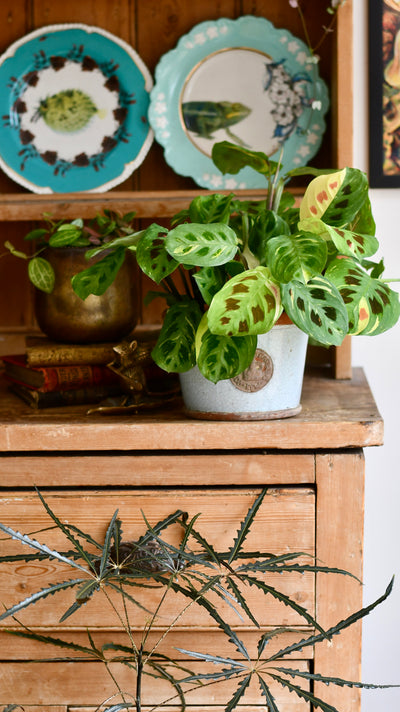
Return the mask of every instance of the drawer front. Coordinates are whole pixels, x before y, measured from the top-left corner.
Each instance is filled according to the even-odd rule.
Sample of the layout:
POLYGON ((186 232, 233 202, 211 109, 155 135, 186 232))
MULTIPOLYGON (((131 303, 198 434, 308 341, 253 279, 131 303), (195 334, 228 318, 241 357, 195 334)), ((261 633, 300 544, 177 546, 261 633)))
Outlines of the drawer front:
POLYGON ((54 454, 0 455, 0 486, 13 487, 36 487, 125 486, 145 487, 154 486, 198 486, 199 480, 203 486, 283 485, 313 484, 315 480, 315 456, 311 453, 290 453, 281 454, 274 452, 216 452, 211 454, 190 452, 170 456, 160 453, 145 454, 139 453, 134 454, 120 453, 111 455, 81 454, 54 454))
MULTIPOLYGON (((18 700, 27 712, 95 712, 101 702, 108 699, 108 706, 122 700, 115 693, 115 685, 101 663, 89 663, 54 662, 50 663, 9 663, 1 666, 0 675, 0 704, 4 704, 6 700, 15 699, 15 690, 18 689, 18 700)), ((205 685, 187 694, 188 709, 192 712, 223 712, 226 704, 232 697, 238 686, 238 680, 231 680, 211 685, 205 685)), ((168 704, 162 704, 161 709, 170 712, 179 712, 180 708, 173 689, 168 682, 158 681, 156 686, 151 678, 144 679, 142 691, 143 707, 144 711, 168 699, 168 704)), ((281 688, 279 684, 272 682, 271 691, 281 712, 309 712, 309 705, 287 690, 281 688)), ((135 694, 135 674, 125 666, 113 665, 111 671, 128 701, 132 702, 135 694)), ((254 678, 237 708, 246 712, 267 709, 254 678)), ((292 660, 290 665, 302 671, 309 671, 309 665, 304 661, 292 660)), ((185 661, 187 666, 195 670, 195 665, 185 661)), ((307 684, 304 680, 303 689, 307 689, 307 684)), ((206 672, 208 668, 203 667, 201 671, 206 672)), ((198 663, 196 671, 200 671, 198 663)))
MULTIPOLYGON (((238 527, 261 490, 238 488, 220 488, 212 490, 191 489, 83 491, 46 493, 46 501, 60 519, 88 533, 97 541, 102 542, 109 522, 117 509, 122 522, 123 540, 137 540, 146 530, 143 513, 152 526, 178 509, 188 512, 190 518, 200 513, 195 527, 218 551, 226 551, 232 546, 238 527)), ((261 551, 275 553, 302 552, 313 555, 315 540, 315 505, 313 489, 306 487, 269 488, 245 541, 247 551, 261 551)), ((16 562, 0 568, 0 598, 7 607, 54 582, 80 577, 80 572, 53 561, 16 562)), ((60 530, 48 529, 52 522, 35 493, 4 494, 0 500, 0 521, 57 549, 67 551, 71 544, 60 530)), ((60 628, 59 620, 62 614, 74 602, 74 592, 66 590, 19 612, 18 619, 31 626, 60 628)), ((254 585, 246 589, 246 599, 262 625, 304 625, 304 620, 294 611, 271 595, 266 602, 254 585)), ((63 628, 86 626, 113 628, 120 624, 101 591, 63 623, 63 628)), ((312 612, 314 608, 314 575, 292 573, 288 574, 270 574, 265 580, 312 612)), ((197 607, 194 613, 192 608, 178 621, 181 627, 192 626, 194 615, 196 628, 210 629, 214 626, 206 611, 197 607)), ((162 628, 170 624, 182 602, 177 594, 171 593, 163 605, 158 624, 162 628)), ((153 611, 162 593, 161 589, 153 588, 140 592, 133 590, 147 610, 153 611)), ((233 611, 231 606, 219 601, 221 613, 232 623, 244 628, 252 625, 247 618, 241 620, 233 611)), ((132 628, 141 628, 143 624, 143 609, 131 607, 130 620, 132 628)), ((174 545, 179 544, 183 529, 174 524, 165 535, 174 545)), ((22 554, 20 542, 2 540, 2 551, 22 554)))

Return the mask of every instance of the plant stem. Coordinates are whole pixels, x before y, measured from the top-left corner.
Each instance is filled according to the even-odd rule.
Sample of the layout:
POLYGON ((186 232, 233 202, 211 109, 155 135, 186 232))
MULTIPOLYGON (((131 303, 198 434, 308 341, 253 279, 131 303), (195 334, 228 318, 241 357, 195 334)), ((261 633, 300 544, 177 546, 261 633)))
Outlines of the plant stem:
POLYGON ((137 661, 137 669, 136 692, 136 701, 135 699, 136 712, 141 712, 141 690, 142 676, 143 668, 142 649, 142 645, 141 645, 138 652, 137 661))

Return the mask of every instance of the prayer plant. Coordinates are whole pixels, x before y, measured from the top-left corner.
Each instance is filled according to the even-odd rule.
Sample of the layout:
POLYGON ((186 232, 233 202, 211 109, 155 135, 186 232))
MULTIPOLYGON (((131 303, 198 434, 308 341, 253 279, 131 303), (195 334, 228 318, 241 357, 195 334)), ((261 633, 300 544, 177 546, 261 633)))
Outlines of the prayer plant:
MULTIPOLYGON (((293 598, 270 584, 271 576, 309 572, 330 575, 352 575, 345 571, 315 563, 312 557, 302 552, 277 554, 246 550, 244 544, 266 493, 264 489, 255 499, 237 530, 228 551, 219 551, 195 527, 199 514, 190 519, 184 511, 179 510, 151 526, 143 513, 144 532, 138 541, 123 541, 121 521, 116 510, 101 542, 69 523, 61 521, 42 496, 38 494, 57 532, 66 536, 66 550, 56 550, 1 523, 0 530, 8 537, 28 546, 34 552, 0 556, 0 564, 50 560, 53 571, 59 565, 72 569, 73 578, 65 580, 56 575, 54 582, 7 609, 0 616, 0 620, 12 619, 14 628, 6 630, 9 634, 60 648, 70 661, 78 652, 79 660, 101 661, 116 686, 115 695, 101 704, 111 712, 132 708, 139 712, 146 703, 142 684, 145 679, 165 681, 172 688, 168 698, 153 705, 152 709, 171 703, 183 710, 192 690, 201 686, 203 691, 223 681, 236 681, 235 691, 226 702, 225 710, 229 712, 245 701, 249 685, 254 680, 258 686, 260 703, 270 712, 279 712, 279 703, 270 686, 281 687, 325 712, 337 712, 336 708, 314 695, 313 681, 331 685, 374 688, 381 686, 329 677, 299 669, 293 660, 283 660, 289 655, 331 639, 368 614, 390 594, 392 581, 380 598, 325 631, 312 614, 293 598), (87 630, 87 646, 47 634, 40 634, 21 622, 17 628, 19 612, 42 599, 59 612, 61 623, 85 605, 90 606, 94 596, 102 596, 105 604, 109 604, 116 615, 116 623, 126 635, 126 640, 97 645, 92 630, 87 630), (196 610, 203 609, 217 628, 221 637, 220 650, 231 647, 232 655, 198 652, 177 647, 179 660, 162 652, 162 645, 173 631, 179 640, 179 626, 183 613, 196 625, 196 610), (264 601, 263 610, 273 598, 294 610, 303 621, 306 632, 294 629, 291 643, 275 644, 289 630, 284 628, 262 629, 248 600, 249 588, 257 589, 264 601), (241 637, 240 626, 245 618, 245 628, 253 627, 257 643, 255 656, 241 637), (75 590, 75 601, 64 611, 57 605, 57 593, 66 590, 75 590), (128 669, 131 681, 128 689, 121 689, 115 665, 128 669), (220 609, 227 604, 237 613, 239 628, 227 621, 220 609), (167 531, 172 526, 181 530, 180 544, 169 544, 167 531), (164 612, 167 599, 173 597, 173 619, 165 623, 164 612), (143 628, 131 627, 131 618, 134 611, 143 615, 143 628), (158 589, 159 601, 153 611, 148 608, 153 589, 158 589), (205 664, 207 669, 199 672, 199 663, 205 664)), ((18 688, 15 697, 5 710, 12 710, 18 703, 18 688)), ((264 544, 268 548, 267 533, 264 544)))
POLYGON ((175 217, 170 230, 153 225, 141 235, 136 247, 137 262, 142 270, 161 288, 146 298, 165 297, 168 307, 153 358, 160 367, 169 372, 185 372, 197 364, 203 376, 214 382, 236 376, 249 366, 255 353, 258 335, 270 331, 284 310, 291 320, 315 342, 324 345, 339 345, 347 334, 379 334, 395 325, 400 315, 399 298, 383 277, 383 262, 370 260, 379 247, 370 205, 367 177, 363 172, 354 168, 326 171, 305 167, 282 174, 281 166, 260 152, 254 152, 227 142, 214 144, 212 158, 222 173, 236 174, 247 165, 266 177, 266 195, 261 200, 246 200, 233 194, 200 195, 192 201, 189 208, 175 217), (292 177, 307 174, 314 175, 297 208, 293 194, 283 188, 292 177))

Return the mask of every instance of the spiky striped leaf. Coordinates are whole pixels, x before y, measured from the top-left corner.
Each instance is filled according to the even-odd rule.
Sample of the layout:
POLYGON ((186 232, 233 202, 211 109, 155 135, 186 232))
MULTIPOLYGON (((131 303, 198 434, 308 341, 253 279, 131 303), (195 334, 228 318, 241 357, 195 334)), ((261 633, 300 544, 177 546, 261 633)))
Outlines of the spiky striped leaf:
POLYGON ((160 226, 154 224, 145 230, 138 242, 136 252, 136 259, 138 264, 141 269, 147 276, 158 284, 175 270, 178 264, 170 255, 166 249, 165 243, 167 230, 160 226))
POLYGON ((258 511, 266 495, 267 489, 264 488, 255 500, 248 510, 244 519, 241 523, 238 530, 233 544, 229 551, 229 558, 228 563, 231 564, 236 558, 242 549, 246 538, 249 533, 251 526, 258 511))
POLYGON ((253 585, 260 589, 266 595, 270 594, 271 596, 285 605, 291 608, 309 623, 319 630, 324 638, 326 638, 327 634, 312 615, 302 606, 295 601, 294 599, 262 581, 249 575, 242 574, 241 579, 249 585, 253 585))
POLYGON ((180 593, 194 601, 199 605, 207 610, 208 613, 227 636, 228 640, 234 645, 238 652, 244 656, 249 661, 251 659, 246 647, 237 634, 218 612, 218 610, 209 602, 205 596, 205 593, 213 587, 213 580, 211 580, 198 591, 193 589, 193 590, 180 586, 175 580, 171 580, 170 583, 172 589, 180 593))
POLYGON ((272 669, 290 676, 294 678, 299 677, 309 680, 321 682, 327 685, 332 684, 342 687, 346 687, 364 689, 384 689, 396 687, 400 687, 400 685, 385 685, 366 683, 355 681, 350 681, 345 679, 327 676, 315 673, 310 673, 305 671, 301 671, 297 669, 274 667, 272 669))
POLYGON ((267 684, 260 674, 258 676, 261 691, 266 700, 267 708, 269 712, 280 712, 277 706, 270 690, 267 684))
POLYGON ((85 579, 76 579, 64 582, 60 582, 46 587, 35 593, 30 595, 26 598, 5 611, 0 616, 0 621, 5 619, 10 616, 13 616, 21 610, 35 603, 39 600, 43 599, 60 591, 85 583, 85 579))
POLYGON ((109 557, 110 550, 111 546, 111 542, 115 539, 115 525, 118 514, 118 510, 116 510, 113 515, 106 532, 100 563, 99 570, 99 577, 101 578, 104 574, 109 557))
POLYGON ((38 256, 31 259, 28 264, 28 272, 29 278, 33 285, 40 290, 46 293, 50 293, 53 291, 55 282, 55 275, 53 267, 47 259, 38 256))
POLYGON ((66 556, 55 550, 51 549, 46 545, 32 539, 27 535, 14 530, 1 523, 0 524, 0 529, 10 536, 11 538, 19 541, 23 544, 26 544, 32 548, 37 550, 46 555, 47 558, 52 558, 78 569, 87 574, 88 572, 86 568, 79 564, 73 559, 66 556))
POLYGON ((229 336, 213 334, 208 328, 203 334, 201 339, 199 352, 197 358, 197 364, 201 372, 206 378, 214 383, 224 379, 232 378, 243 372, 252 362, 255 352, 257 344, 257 336, 229 336))
POLYGON ((280 293, 277 284, 272 280, 270 272, 267 268, 260 266, 242 273, 230 279, 213 299, 207 313, 209 329, 212 333, 229 336, 256 335, 267 332, 273 325, 281 313, 280 293))
POLYGON ((295 279, 306 282, 316 274, 320 274, 325 266, 327 258, 327 245, 325 240, 318 235, 310 232, 305 232, 294 235, 282 235, 270 239, 267 244, 267 261, 272 275, 278 282, 287 283, 295 279))
POLYGON ((345 168, 334 173, 320 175, 312 180, 307 187, 300 205, 300 220, 311 217, 320 218, 326 223, 334 226, 343 227, 354 221, 368 198, 368 181, 366 176, 362 171, 352 168, 345 168))
POLYGON ((295 280, 282 287, 282 300, 285 310, 293 322, 302 330, 321 344, 334 345, 340 345, 348 330, 348 319, 346 307, 337 287, 325 277, 315 276, 306 285, 295 280))
POLYGON ((358 264, 354 260, 350 259, 337 259, 332 262, 326 273, 327 278, 334 284, 339 291, 345 304, 348 313, 350 333, 355 334, 375 335, 384 332, 396 324, 400 315, 399 293, 392 291, 384 281, 372 277, 358 264))
POLYGON ((313 693, 303 689, 287 680, 269 671, 269 675, 276 681, 284 687, 297 694, 297 696, 309 703, 315 708, 320 708, 324 712, 338 712, 337 708, 334 707, 313 694, 313 693))
POLYGON ((238 240, 234 230, 224 223, 201 224, 185 223, 176 227, 167 234, 165 243, 168 253, 179 263, 191 266, 215 266, 222 265, 234 258, 238 249, 238 240))
POLYGON ((158 366, 168 372, 185 372, 194 366, 196 362, 195 335, 203 313, 195 300, 188 300, 171 306, 166 313, 161 331, 156 345, 152 352, 152 357, 158 366))
POLYGON ((65 526, 61 520, 57 516, 48 504, 39 490, 35 488, 38 496, 47 513, 55 523, 58 528, 62 531, 73 545, 77 552, 81 557, 87 563, 90 568, 94 569, 93 560, 91 554, 84 549, 76 537, 73 536, 71 532, 71 527, 65 526))
POLYGON ((327 638, 330 639, 335 635, 340 634, 341 631, 349 627, 359 620, 365 617, 373 610, 387 599, 393 588, 394 578, 392 578, 383 595, 367 606, 353 613, 348 617, 330 628, 323 634, 315 634, 308 637, 286 647, 278 651, 267 659, 266 662, 271 662, 279 659, 291 653, 300 651, 306 647, 313 646, 327 638))
POLYGON ((252 675, 249 674, 240 682, 238 687, 231 699, 228 702, 225 707, 225 712, 231 712, 231 710, 235 709, 240 700, 243 696, 251 680, 252 675))

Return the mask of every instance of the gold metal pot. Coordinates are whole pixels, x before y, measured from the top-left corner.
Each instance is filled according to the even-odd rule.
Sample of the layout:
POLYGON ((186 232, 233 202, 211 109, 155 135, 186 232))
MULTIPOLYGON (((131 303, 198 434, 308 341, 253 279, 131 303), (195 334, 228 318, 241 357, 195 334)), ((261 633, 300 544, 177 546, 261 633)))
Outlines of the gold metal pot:
MULTIPOLYGON (((83 343, 117 341, 127 335, 137 325, 139 304, 138 296, 137 267, 135 258, 127 251, 124 262, 114 281, 102 296, 89 295, 85 300, 80 299, 73 290, 71 284, 71 277, 88 266, 88 262, 85 258, 86 248, 62 247, 64 248, 47 248, 41 255, 52 264, 55 274, 55 287, 50 295, 35 288, 35 317, 40 328, 50 339, 70 343, 83 343)), ((90 261, 91 264, 103 257, 104 253, 90 261)))

